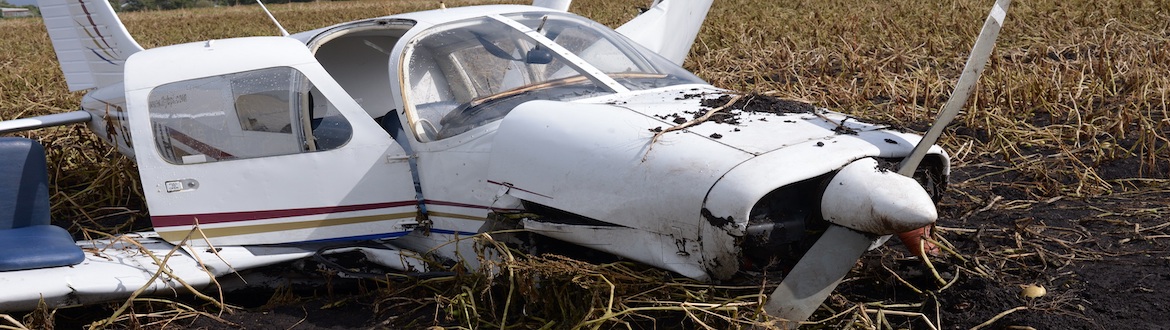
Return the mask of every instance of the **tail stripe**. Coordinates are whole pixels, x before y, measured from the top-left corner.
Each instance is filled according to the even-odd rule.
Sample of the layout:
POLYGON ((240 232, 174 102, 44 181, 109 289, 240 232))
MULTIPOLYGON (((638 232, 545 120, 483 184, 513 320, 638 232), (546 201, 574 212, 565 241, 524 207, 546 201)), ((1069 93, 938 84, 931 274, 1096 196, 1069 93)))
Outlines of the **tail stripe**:
POLYGON ((124 79, 124 61, 132 54, 143 49, 132 37, 118 18, 111 4, 105 0, 38 0, 44 21, 66 80, 71 91, 84 90, 121 83, 124 79))
MULTIPOLYGON (((107 49, 111 49, 113 48, 108 42, 105 37, 101 33, 93 19, 92 14, 90 13, 88 8, 83 0, 78 0, 82 10, 85 14, 86 18, 90 24, 90 28, 92 28, 94 33, 95 33, 99 36, 101 41, 105 44, 107 49)), ((89 30, 85 29, 86 33, 92 38, 92 34, 89 34, 89 30)), ((79 21, 79 25, 81 24, 79 21)), ((101 47, 100 45, 97 46, 101 47)))
MULTIPOLYGON (((119 66, 121 66, 119 64, 114 62, 111 60, 104 57, 95 50, 94 49, 90 49, 91 52, 99 58, 103 60, 112 65, 119 66)), ((108 52, 107 55, 109 55, 108 52)))
MULTIPOLYGON (((89 36, 95 47, 100 50, 107 55, 106 56, 110 58, 117 59, 117 56, 111 53, 110 49, 112 49, 108 45, 104 47, 97 42, 98 38, 94 38, 92 33, 87 29, 83 29, 87 36, 89 36)), ((87 48, 100 57, 102 56, 93 48, 87 48)), ((102 59, 112 64, 119 65, 114 63, 109 59, 102 57, 102 59)), ((77 21, 78 25, 82 25, 82 23, 77 21)), ((105 42, 104 37, 102 39, 103 43, 105 42)), ((100 32, 98 32, 98 33, 100 37, 100 32)), ((95 32, 97 31, 95 28, 95 32)))

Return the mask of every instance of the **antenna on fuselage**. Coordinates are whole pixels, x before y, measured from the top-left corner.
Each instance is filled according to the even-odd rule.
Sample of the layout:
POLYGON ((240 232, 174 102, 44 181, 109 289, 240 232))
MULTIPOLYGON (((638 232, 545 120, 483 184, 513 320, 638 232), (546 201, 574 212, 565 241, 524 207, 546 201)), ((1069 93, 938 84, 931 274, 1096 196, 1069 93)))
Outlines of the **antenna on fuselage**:
POLYGON ((264 11, 279 29, 283 36, 287 37, 290 34, 285 29, 273 15, 263 3, 261 0, 255 0, 261 6, 264 11))

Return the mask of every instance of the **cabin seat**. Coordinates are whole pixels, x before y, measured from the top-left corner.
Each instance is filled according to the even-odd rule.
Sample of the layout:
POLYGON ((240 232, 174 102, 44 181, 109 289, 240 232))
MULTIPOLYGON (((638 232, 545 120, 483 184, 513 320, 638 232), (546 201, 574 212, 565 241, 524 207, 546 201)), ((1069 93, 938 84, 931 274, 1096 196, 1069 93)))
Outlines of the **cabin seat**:
POLYGON ((48 181, 44 149, 40 144, 27 138, 11 137, 0 137, 0 272, 9 271, 75 265, 84 261, 84 254, 66 230, 50 224, 48 181))

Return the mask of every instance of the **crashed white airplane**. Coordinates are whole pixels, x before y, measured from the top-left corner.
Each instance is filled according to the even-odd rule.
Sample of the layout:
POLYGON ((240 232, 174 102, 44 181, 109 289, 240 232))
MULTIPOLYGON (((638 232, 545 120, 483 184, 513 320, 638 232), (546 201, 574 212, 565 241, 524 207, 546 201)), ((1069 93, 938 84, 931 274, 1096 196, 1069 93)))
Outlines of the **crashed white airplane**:
POLYGON ((498 229, 516 229, 645 263, 705 282, 728 279, 740 270, 774 262, 788 272, 766 307, 769 313, 792 320, 806 320, 865 250, 892 234, 918 230, 936 221, 935 201, 948 179, 949 158, 933 141, 965 100, 989 54, 1009 3, 1001 0, 989 16, 953 98, 926 139, 807 105, 783 111, 759 111, 731 106, 738 94, 711 86, 680 67, 712 1, 664 0, 615 31, 566 11, 569 1, 537 1, 534 6, 502 5, 453 8, 372 18, 286 36, 236 38, 141 49, 104 0, 40 0, 39 4, 70 90, 87 90, 80 111, 0 122, 0 133, 81 122, 137 162, 154 231, 101 240, 74 242, 67 232, 49 224, 42 149, 29 139, 0 138, 0 205, 0 311, 30 310, 42 299, 54 308, 127 298, 138 289, 144 294, 172 294, 175 290, 208 288, 216 276, 311 256, 327 245, 363 242, 323 252, 360 251, 375 262, 407 272, 426 271, 426 258, 477 265, 466 237, 498 229), (699 115, 717 111, 738 119, 715 121, 699 115))

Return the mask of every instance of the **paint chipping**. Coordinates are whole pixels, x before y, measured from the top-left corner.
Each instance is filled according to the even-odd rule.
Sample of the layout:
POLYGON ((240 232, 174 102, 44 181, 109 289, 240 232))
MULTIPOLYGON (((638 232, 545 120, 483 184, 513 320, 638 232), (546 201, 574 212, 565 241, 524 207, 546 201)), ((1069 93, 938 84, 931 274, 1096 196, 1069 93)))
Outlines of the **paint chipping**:
POLYGON ((708 209, 704 208, 701 210, 701 214, 712 226, 722 228, 734 223, 734 217, 730 216, 723 218, 717 217, 712 214, 708 209))

